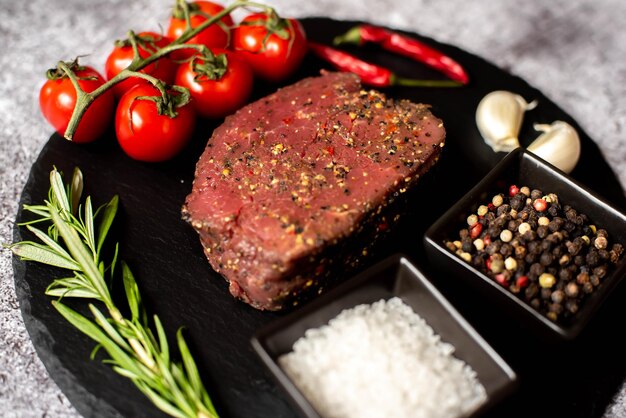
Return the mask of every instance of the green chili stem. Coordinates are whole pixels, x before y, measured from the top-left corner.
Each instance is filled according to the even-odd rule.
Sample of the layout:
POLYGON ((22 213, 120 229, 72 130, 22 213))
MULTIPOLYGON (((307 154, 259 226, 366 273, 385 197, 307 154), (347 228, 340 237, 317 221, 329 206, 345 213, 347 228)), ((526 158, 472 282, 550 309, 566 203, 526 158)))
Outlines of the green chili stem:
POLYGON ((450 80, 436 80, 414 79, 405 78, 392 75, 390 82, 391 85, 403 86, 412 87, 460 87, 463 85, 461 82, 450 80))

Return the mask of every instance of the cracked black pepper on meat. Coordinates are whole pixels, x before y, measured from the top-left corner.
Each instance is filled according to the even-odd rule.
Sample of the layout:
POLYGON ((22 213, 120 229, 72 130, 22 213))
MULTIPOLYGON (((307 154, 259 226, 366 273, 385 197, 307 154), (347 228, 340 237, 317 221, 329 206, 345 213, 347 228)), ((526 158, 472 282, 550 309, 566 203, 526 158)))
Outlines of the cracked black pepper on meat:
POLYGON ((242 108, 215 130, 197 164, 193 188, 183 207, 183 216, 198 232, 210 265, 225 278, 233 295, 259 309, 277 310, 297 304, 302 299, 322 292, 338 272, 358 264, 397 216, 392 203, 415 183, 437 160, 445 140, 444 124, 430 113, 427 105, 415 104, 405 100, 393 101, 380 92, 363 90, 356 76, 344 73, 325 73, 319 77, 308 78, 242 108))

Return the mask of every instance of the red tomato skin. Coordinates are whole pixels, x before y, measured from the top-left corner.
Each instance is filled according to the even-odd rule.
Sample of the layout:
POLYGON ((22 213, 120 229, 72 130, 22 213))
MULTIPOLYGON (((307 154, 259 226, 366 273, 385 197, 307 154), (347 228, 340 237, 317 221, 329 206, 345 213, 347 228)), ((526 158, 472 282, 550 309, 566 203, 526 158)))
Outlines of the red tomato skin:
MULTIPOLYGON (((62 137, 64 135, 75 107, 77 95, 70 78, 64 77, 56 80, 47 80, 41 88, 39 98, 40 109, 45 118, 62 137)), ((114 109, 114 97, 111 91, 107 90, 101 95, 89 106, 78 125, 73 137, 72 141, 78 143, 86 143, 91 142, 102 136, 109 126, 112 120, 114 109)), ((92 68, 85 66, 83 70, 74 71, 79 79, 78 83, 83 90, 88 93, 105 83, 103 77, 92 68), (96 79, 83 79, 91 76, 96 79)))
POLYGON ((134 100, 139 96, 160 96, 159 90, 148 84, 137 84, 123 95, 118 104, 115 121, 116 136, 121 147, 127 155, 136 160, 148 162, 160 162, 170 159, 179 153, 186 145, 192 136, 195 125, 195 112, 191 103, 177 109, 178 114, 174 119, 164 115, 159 115, 155 103, 148 100, 134 100))
MULTIPOLYGON (((225 30, 216 24, 212 24, 195 36, 186 42, 186 44, 201 44, 211 48, 224 48, 228 47, 230 34, 230 30, 225 30)), ((167 32, 167 36, 173 40, 178 39, 186 29, 187 25, 185 20, 173 17, 171 16, 167 32)), ((222 11, 224 7, 218 4, 208 1, 195 1, 194 3, 198 5, 202 13, 213 16, 222 11)), ((184 49, 176 51, 172 54, 173 59, 178 60, 184 60, 189 58, 198 52, 192 49, 184 49)), ((190 17, 191 26, 194 28, 209 19, 201 15, 195 14, 190 17)), ((226 15, 219 20, 229 28, 235 25, 230 15, 226 15)))
POLYGON ((175 84, 189 89, 194 101, 196 112, 204 118, 221 118, 233 113, 244 105, 248 100, 251 94, 253 86, 253 72, 246 60, 235 52, 223 50, 214 50, 215 55, 225 53, 228 61, 228 66, 226 72, 219 80, 194 80, 196 74, 193 70, 191 62, 180 65, 175 80, 175 84))
MULTIPOLYGON (((264 26, 239 25, 233 29, 231 42, 234 50, 242 54, 248 61, 252 68, 255 75, 264 80, 272 82, 279 82, 285 80, 297 70, 307 52, 306 35, 300 22, 294 19, 288 19, 292 26, 290 39, 280 39, 277 35, 273 34, 268 37, 263 51, 263 41, 267 34, 267 30, 264 26)), ((244 17, 243 22, 265 21, 268 17, 260 12, 244 17)))
MULTIPOLYGON (((125 46, 123 47, 115 47, 109 55, 105 64, 105 74, 108 81, 130 65, 134 56, 133 50, 131 46, 125 46)), ((165 57, 143 68, 140 72, 151 75, 162 80, 167 84, 172 84, 177 70, 177 64, 167 57, 165 57)), ((116 98, 120 98, 123 94, 135 85, 141 83, 147 83, 147 81, 134 77, 125 80, 113 86, 112 90, 116 98)), ((155 32, 142 32, 138 36, 152 36, 157 47, 162 48, 169 44, 171 40, 155 32)), ((153 53, 140 47, 138 52, 143 59, 149 56, 153 53)))

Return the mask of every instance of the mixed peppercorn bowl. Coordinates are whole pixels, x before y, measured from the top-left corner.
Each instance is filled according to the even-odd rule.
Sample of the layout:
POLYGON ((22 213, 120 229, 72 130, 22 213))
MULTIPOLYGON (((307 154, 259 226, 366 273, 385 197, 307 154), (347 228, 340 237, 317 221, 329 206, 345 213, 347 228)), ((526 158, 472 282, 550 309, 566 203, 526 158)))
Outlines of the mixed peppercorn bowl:
POLYGON ((626 263, 623 258, 623 245, 626 241, 626 216, 609 204, 556 168, 526 150, 519 148, 508 155, 480 182, 433 224, 424 237, 425 247, 430 260, 450 274, 451 279, 459 278, 464 279, 505 311, 519 319, 541 334, 573 339, 581 332, 607 297, 626 273, 626 263))

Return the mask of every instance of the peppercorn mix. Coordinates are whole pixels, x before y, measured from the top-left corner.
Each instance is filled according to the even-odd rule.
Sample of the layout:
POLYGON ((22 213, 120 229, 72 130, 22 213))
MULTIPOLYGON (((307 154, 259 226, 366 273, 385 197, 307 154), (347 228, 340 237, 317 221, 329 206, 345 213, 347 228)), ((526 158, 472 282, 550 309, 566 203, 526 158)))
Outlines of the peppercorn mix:
POLYGON ((551 320, 560 323, 570 323, 587 297, 600 286, 610 270, 622 258, 623 246, 619 243, 610 243, 607 231, 598 227, 591 222, 587 215, 560 201, 558 195, 511 184, 507 193, 500 193, 493 196, 490 202, 480 205, 475 212, 468 216, 466 226, 459 231, 458 239, 445 242, 446 247, 551 320))

